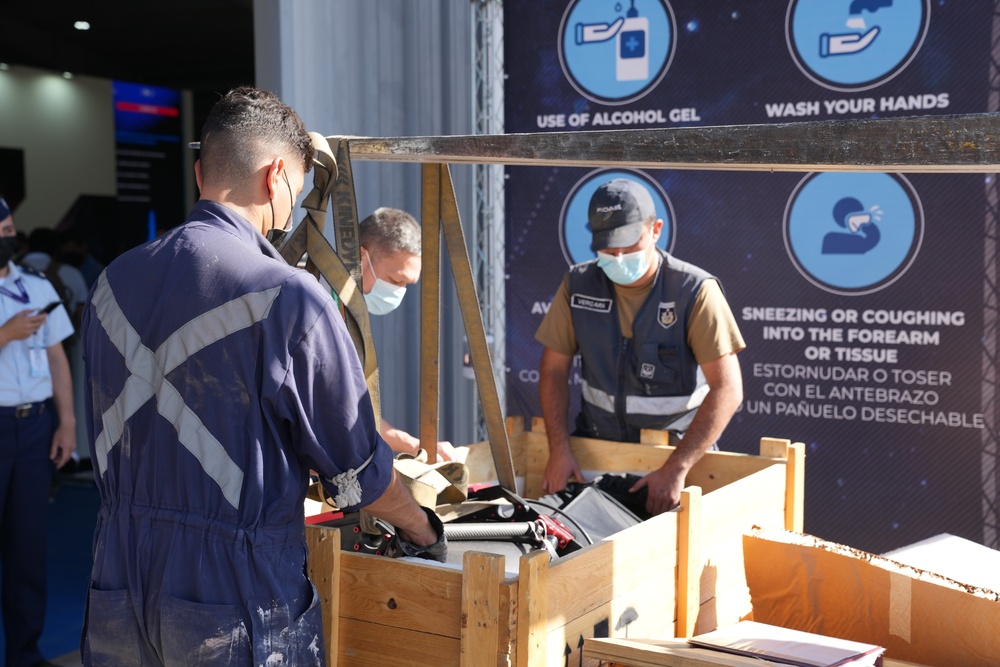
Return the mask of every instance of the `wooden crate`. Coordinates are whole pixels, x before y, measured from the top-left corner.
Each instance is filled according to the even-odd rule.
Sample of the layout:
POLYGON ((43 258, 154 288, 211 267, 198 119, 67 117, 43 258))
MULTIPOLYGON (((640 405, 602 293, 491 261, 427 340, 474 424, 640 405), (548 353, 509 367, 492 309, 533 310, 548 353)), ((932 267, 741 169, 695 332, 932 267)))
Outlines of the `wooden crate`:
MULTIPOLYGON (((551 563, 543 550, 521 557, 512 575, 504 555, 466 552, 461 568, 433 563, 425 564, 341 551, 337 530, 309 525, 310 574, 322 596, 329 665, 532 666, 597 663, 582 660, 585 637, 661 637, 688 636, 745 618, 752 612, 743 569, 743 534, 760 527, 801 530, 804 446, 784 440, 762 439, 760 457, 711 451, 689 472, 680 510, 664 513, 551 563)), ((668 446, 571 438, 571 445, 582 469, 640 473, 658 469, 674 449, 668 446)), ((538 498, 547 455, 547 441, 539 419, 533 431, 520 430, 518 420, 509 420, 510 447, 522 497, 538 498)), ((488 443, 471 444, 468 463, 471 481, 496 480, 488 443)))

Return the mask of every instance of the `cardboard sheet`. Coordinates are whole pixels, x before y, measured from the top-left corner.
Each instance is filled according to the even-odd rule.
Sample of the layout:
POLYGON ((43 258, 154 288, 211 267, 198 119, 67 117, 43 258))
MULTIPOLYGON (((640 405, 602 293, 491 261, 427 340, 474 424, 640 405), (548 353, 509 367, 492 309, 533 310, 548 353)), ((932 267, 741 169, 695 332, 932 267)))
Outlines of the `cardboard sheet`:
POLYGON ((1000 595, 992 591, 968 585, 873 554, 805 535, 784 531, 764 531, 744 536, 745 568, 756 621, 886 646, 885 657, 939 667, 995 667, 1000 664, 1000 595))

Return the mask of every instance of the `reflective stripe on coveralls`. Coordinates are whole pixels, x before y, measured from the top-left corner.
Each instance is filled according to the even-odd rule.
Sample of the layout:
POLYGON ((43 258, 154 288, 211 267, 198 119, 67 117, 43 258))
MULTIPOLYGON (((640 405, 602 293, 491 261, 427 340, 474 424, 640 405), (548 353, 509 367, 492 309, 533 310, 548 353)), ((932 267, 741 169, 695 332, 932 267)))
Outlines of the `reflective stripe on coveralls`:
POLYGON ((120 308, 104 273, 99 279, 93 298, 98 318, 112 343, 122 355, 131 374, 114 403, 102 416, 103 430, 96 439, 94 452, 100 474, 106 473, 108 454, 121 439, 126 421, 155 395, 159 413, 176 428, 179 442, 194 455, 204 470, 219 486, 228 502, 238 510, 244 473, 194 412, 185 405, 182 398, 166 376, 193 355, 211 344, 266 318, 275 299, 280 291, 280 287, 241 296, 190 320, 162 343, 155 353, 147 348, 120 308))

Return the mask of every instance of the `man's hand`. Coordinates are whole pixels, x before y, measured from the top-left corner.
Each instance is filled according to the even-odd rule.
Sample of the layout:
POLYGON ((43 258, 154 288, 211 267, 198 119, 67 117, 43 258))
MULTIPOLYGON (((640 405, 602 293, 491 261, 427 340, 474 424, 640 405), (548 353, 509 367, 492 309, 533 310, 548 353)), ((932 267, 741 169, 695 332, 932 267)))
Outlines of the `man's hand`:
POLYGON ((652 515, 657 515, 673 509, 679 504, 681 493, 684 487, 686 476, 685 472, 669 465, 669 461, 665 465, 642 478, 629 489, 630 494, 643 488, 647 488, 647 495, 646 510, 652 515))
POLYGON ((437 454, 438 462, 453 461, 457 460, 454 446, 449 441, 439 441, 437 444, 437 454))
POLYGON ((398 529, 395 537, 386 554, 392 557, 408 556, 443 562, 447 562, 447 543, 442 522, 435 512, 425 507, 421 507, 427 517, 428 522, 429 534, 423 529, 414 532, 398 529))
POLYGON ((16 314, 0 327, 0 343, 4 344, 16 340, 23 340, 29 337, 39 330, 46 320, 48 315, 42 314, 33 315, 36 311, 32 309, 27 309, 16 314))
POLYGON ((585 481, 578 463, 567 445, 564 449, 560 447, 551 448, 543 479, 543 490, 547 493, 553 493, 564 490, 570 478, 575 477, 581 484, 585 481))
POLYGON ((50 449, 50 459, 54 462, 57 469, 61 469, 69 460, 76 449, 76 439, 75 424, 69 425, 63 425, 61 424, 54 435, 50 449))

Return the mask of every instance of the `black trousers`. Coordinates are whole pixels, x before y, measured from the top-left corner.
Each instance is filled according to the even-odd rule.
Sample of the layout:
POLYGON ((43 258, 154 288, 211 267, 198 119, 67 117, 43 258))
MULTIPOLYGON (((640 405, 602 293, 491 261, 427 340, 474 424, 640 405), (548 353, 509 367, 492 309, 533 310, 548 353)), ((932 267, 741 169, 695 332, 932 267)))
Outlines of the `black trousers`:
POLYGON ((0 567, 2 574, 0 581, 0 605, 3 615, 7 667, 27 667, 44 659, 37 646, 44 626, 46 604, 46 529, 49 494, 53 475, 53 466, 48 457, 55 426, 55 413, 50 401, 40 413, 36 407, 28 416, 17 417, 10 408, 0 408, 0 567))

